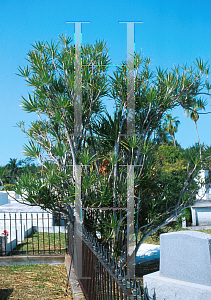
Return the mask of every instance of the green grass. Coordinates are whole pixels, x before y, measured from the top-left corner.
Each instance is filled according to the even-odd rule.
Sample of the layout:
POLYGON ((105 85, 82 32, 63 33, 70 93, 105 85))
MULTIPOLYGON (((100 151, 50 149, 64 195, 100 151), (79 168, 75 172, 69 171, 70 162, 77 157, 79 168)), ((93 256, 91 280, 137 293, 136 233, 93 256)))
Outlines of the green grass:
MULTIPOLYGON (((47 232, 41 233, 43 232, 35 232, 32 236, 32 233, 28 238, 25 238, 23 242, 17 246, 17 252, 15 248, 12 252, 13 255, 23 254, 27 254, 31 255, 36 254, 46 254, 50 253, 61 254, 65 254, 66 252, 66 248, 67 246, 65 240, 65 234, 63 233, 55 233, 55 237, 53 233, 48 234, 47 232), (27 246, 28 243, 28 248, 27 246)), ((67 234, 66 237, 67 239, 67 234)))
POLYGON ((205 230, 198 230, 201 232, 208 233, 206 234, 211 234, 211 229, 205 229, 207 230, 203 229, 205 230))
POLYGON ((18 265, 10 266, 0 267, 1 280, 0 281, 0 300, 13 299, 25 300, 26 299, 64 299, 73 300, 72 296, 71 291, 69 286, 67 293, 66 292, 67 274, 65 264, 55 266, 51 265, 32 265, 16 266, 18 265))
MULTIPOLYGON (((154 234, 151 235, 144 240, 144 243, 160 245, 160 234, 170 232, 182 231, 186 230, 190 230, 191 229, 183 228, 177 224, 175 227, 176 228, 172 228, 167 226, 164 227, 159 231, 154 234)), ((206 229, 208 230, 202 229, 204 230, 196 230, 198 231, 206 233, 211 234, 211 229, 206 229)))

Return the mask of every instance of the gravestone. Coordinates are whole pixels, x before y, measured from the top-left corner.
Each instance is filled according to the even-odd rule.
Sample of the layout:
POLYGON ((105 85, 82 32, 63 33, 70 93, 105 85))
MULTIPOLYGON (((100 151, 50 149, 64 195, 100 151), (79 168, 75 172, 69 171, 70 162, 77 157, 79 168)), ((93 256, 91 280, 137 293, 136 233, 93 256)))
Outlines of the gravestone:
POLYGON ((0 234, 0 256, 5 256, 6 254, 6 246, 5 248, 7 240, 7 236, 3 234, 0 234))
POLYGON ((162 234, 160 238, 160 271, 144 276, 144 286, 147 286, 150 296, 152 296, 155 288, 156 298, 158 300, 171 300, 175 299, 180 300, 186 299, 195 300, 211 300, 211 235, 205 233, 194 231, 180 231, 164 234, 162 234))
POLYGON ((186 228, 187 227, 186 218, 184 216, 182 219, 182 228, 186 228))

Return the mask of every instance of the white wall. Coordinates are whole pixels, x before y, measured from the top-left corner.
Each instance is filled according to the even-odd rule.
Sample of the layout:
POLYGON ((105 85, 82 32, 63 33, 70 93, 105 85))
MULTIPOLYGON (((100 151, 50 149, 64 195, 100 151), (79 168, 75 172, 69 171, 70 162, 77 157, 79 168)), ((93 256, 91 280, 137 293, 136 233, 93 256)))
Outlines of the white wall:
POLYGON ((206 179, 209 175, 209 171, 207 170, 201 170, 198 175, 198 179, 196 179, 197 182, 201 182, 200 183, 201 188, 199 190, 197 196, 196 194, 196 199, 201 200, 211 200, 211 190, 209 186, 204 184, 206 179))
POLYGON ((8 204, 8 193, 7 195, 6 191, 0 191, 0 206, 3 205, 8 204))

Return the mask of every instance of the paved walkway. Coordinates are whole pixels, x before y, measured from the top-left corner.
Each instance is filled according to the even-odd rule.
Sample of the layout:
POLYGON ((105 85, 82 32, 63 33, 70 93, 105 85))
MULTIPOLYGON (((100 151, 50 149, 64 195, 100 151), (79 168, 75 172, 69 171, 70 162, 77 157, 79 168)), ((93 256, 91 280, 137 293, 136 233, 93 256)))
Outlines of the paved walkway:
POLYGON ((199 226, 194 226, 186 227, 187 229, 192 230, 201 230, 206 229, 204 230, 209 229, 211 229, 211 226, 201 225, 199 226))

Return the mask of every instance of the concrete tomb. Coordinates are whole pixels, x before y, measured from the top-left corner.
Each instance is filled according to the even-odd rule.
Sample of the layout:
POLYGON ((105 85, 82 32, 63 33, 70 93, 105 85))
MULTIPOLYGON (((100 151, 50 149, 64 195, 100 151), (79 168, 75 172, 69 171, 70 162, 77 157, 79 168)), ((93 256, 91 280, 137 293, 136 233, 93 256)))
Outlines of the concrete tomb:
POLYGON ((151 296, 152 298, 155 288, 156 300, 185 300, 183 299, 190 300, 211 300, 211 235, 205 233, 194 231, 180 231, 170 233, 162 234, 160 238, 160 271, 153 273, 144 276, 144 286, 147 286, 150 298, 151 296))

